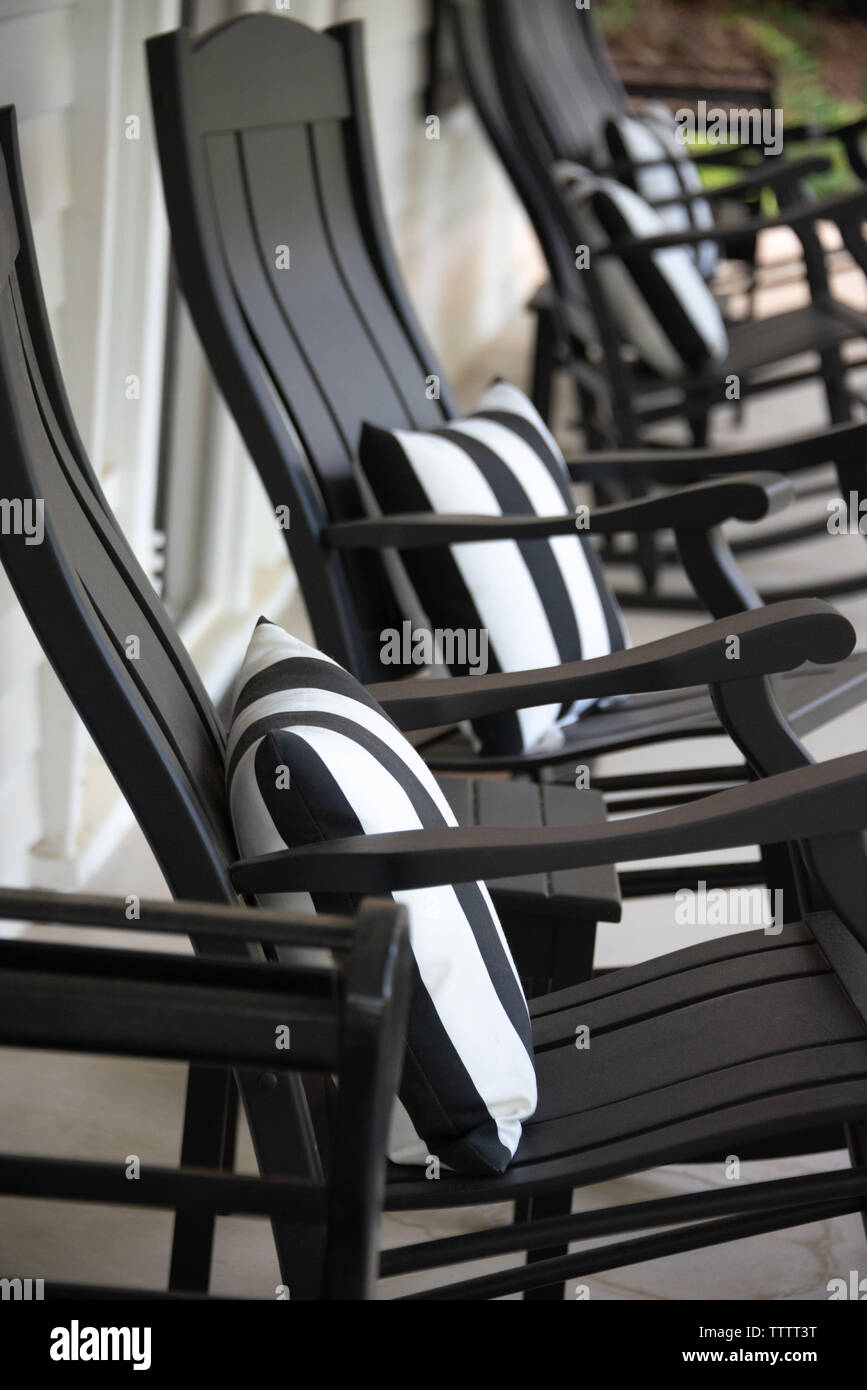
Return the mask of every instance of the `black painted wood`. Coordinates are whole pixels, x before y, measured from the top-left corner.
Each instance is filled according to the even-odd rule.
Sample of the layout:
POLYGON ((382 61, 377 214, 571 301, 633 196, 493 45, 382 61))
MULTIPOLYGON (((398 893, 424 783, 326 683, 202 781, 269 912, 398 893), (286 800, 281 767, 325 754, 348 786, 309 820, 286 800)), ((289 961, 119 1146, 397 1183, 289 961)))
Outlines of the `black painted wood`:
MULTIPOLYGON (((531 998, 592 975, 597 921, 619 922, 622 910, 619 880, 612 864, 552 873, 538 872, 523 876, 489 880, 488 886, 507 935, 526 994, 531 998)), ((604 823, 607 810, 603 797, 593 790, 539 785, 521 779, 474 779, 452 776, 438 779, 461 826, 509 827, 532 830, 551 825, 592 826, 604 823)))
POLYGON ((605 656, 526 672, 515 672, 486 677, 457 677, 443 682, 425 681, 369 687, 402 729, 424 728, 468 717, 474 718, 515 708, 582 698, 600 699, 620 694, 681 689, 699 684, 724 684, 795 669, 807 661, 836 662, 851 654, 855 635, 849 621, 822 600, 794 600, 787 603, 736 614, 679 634, 605 656), (732 659, 732 639, 737 639, 737 659, 732 659))
MULTIPOLYGON (((0 941, 0 1046, 180 1060, 200 1068, 214 1086, 224 1086, 235 1068, 255 1067, 260 1077, 313 1070, 340 1077, 331 1172, 321 1178, 241 1176, 192 1161, 187 1153, 176 1170, 144 1163, 135 1183, 129 1181, 123 1165, 38 1154, 0 1155, 0 1191, 9 1196, 162 1208, 194 1222, 208 1255, 215 1215, 259 1215, 292 1225, 314 1250, 320 1250, 318 1297, 362 1300, 371 1297, 376 1271, 377 1231, 384 1193, 385 1137, 399 1072, 410 987, 410 952, 405 910, 387 903, 364 905, 354 921, 297 921, 282 913, 272 929, 287 940, 300 939, 316 947, 301 967, 260 959, 187 957, 156 951, 83 946, 75 941, 78 928, 91 923, 129 930, 124 901, 16 891, 0 893, 0 913, 67 927, 69 940, 58 943, 20 939, 0 941), (274 1045, 278 1030, 288 1028, 292 1046, 279 1052, 274 1045), (339 965, 330 950, 335 939, 345 939, 347 948, 339 965)), ((204 903, 144 904, 138 922, 165 932, 197 933, 209 925, 228 947, 232 937, 255 939, 258 915, 245 908, 213 908, 204 903)), ((176 1287, 187 1272, 182 1251, 174 1270, 176 1287)), ((212 1106, 209 1121, 221 1112, 211 1089, 212 1106)))
MULTIPOLYGON (((829 1124, 859 1124, 867 1110, 865 1026, 836 975, 800 927, 785 934, 690 949, 688 957, 616 974, 601 997, 598 983, 535 1011, 553 1034, 540 1053, 542 1101, 512 1170, 497 1180, 443 1177, 436 1183, 395 1171, 388 1201, 402 1207, 462 1204, 564 1192, 581 1183, 748 1143, 768 1142, 829 1124), (573 1033, 575 1010, 593 1007, 598 1053, 610 1059, 585 1092, 600 1102, 587 1110, 573 1033), (757 957, 779 951, 780 970, 738 970, 738 956, 757 957), (734 960, 717 992, 704 965, 708 958, 734 960)), ((14 207, 0 192, 0 431, 3 442, 4 492, 46 499, 46 539, 36 548, 14 534, 0 536, 0 557, 44 647, 127 797, 176 894, 227 906, 265 884, 260 866, 235 868, 222 779, 222 736, 216 716, 169 621, 57 424, 46 370, 31 336, 18 282, 14 207), (128 661, 123 644, 130 632, 142 637, 141 659, 128 661)), ((407 837, 372 837, 362 848, 348 840, 328 845, 328 888, 346 888, 365 875, 390 891, 409 881, 570 871, 623 858, 754 843, 765 836, 803 846, 803 877, 855 942, 855 971, 862 970, 867 932, 864 852, 856 833, 867 825, 867 767, 862 755, 755 781, 676 811, 607 826, 547 824, 531 830, 458 829, 406 853, 407 837)), ((767 722, 778 717, 759 672, 795 666, 806 658, 839 661, 852 646, 853 631, 825 605, 807 603, 733 617, 720 627, 660 645, 651 657, 632 654, 596 666, 596 679, 616 682, 625 670, 662 688, 689 680, 714 680, 725 725, 761 778, 767 722), (745 654, 740 680, 719 655, 722 626, 741 632, 745 654), (730 692, 739 684, 750 691, 740 702, 730 692)), ((310 1113, 302 1077, 262 1086, 261 1068, 237 1073, 261 1172, 322 1182, 328 1157, 317 1143, 323 1115, 310 1113)), ((398 1041, 370 1032, 370 961, 365 947, 356 977, 347 979, 344 1035, 348 1051, 373 1076, 400 1064, 398 1041)), ((312 1298, 323 1289, 329 1249, 299 1238, 298 1221, 279 1216, 273 1223, 282 1269, 295 1297, 312 1298)), ((449 682, 459 719, 487 702, 549 700, 550 680, 491 677, 465 687, 449 682)), ((352 1078, 344 1090, 354 1114, 331 1132, 331 1146, 350 1130, 362 1148, 358 1161, 371 1173, 381 1149, 388 1107, 365 1105, 352 1078)), ((230 941, 197 912, 188 929, 210 970, 236 960, 240 982, 251 958, 246 926, 230 941)), ((309 848, 286 857, 302 890, 321 883, 322 854, 309 848)), ((563 1276, 546 1261, 518 1273, 518 1287, 550 1284, 563 1276)), ((208 1167, 218 1172, 225 1160, 225 1125, 217 1124, 208 1167)), ((825 1204, 862 1203, 830 1175, 825 1204)), ((369 1243, 372 1219, 359 1212, 351 1243, 369 1243)), ((793 1218, 790 1205, 770 1212, 779 1223, 793 1218)), ((261 937, 266 945, 275 929, 263 913, 261 937)))
POLYGON ((386 232, 373 161, 358 26, 345 26, 322 36, 280 16, 255 15, 220 27, 195 42, 185 31, 159 36, 148 43, 148 61, 162 171, 181 285, 217 378, 275 506, 292 505, 292 526, 286 534, 319 645, 364 678, 393 674, 379 667, 380 632, 398 617, 379 556, 334 554, 320 545, 324 526, 363 515, 351 467, 363 422, 421 428, 445 422, 455 409, 449 386, 417 324, 407 301, 386 232), (262 65, 249 57, 258 51, 283 68, 271 120, 261 120, 258 95, 244 109, 245 93, 261 86, 262 65), (220 95, 227 66, 233 69, 234 102, 222 113, 220 95), (290 270, 277 268, 279 247, 289 258, 290 270), (220 111, 217 132, 211 114, 220 111))
MULTIPOLYGON (((594 828, 546 827, 525 831, 459 827, 436 830, 417 830, 347 838, 238 861, 231 875, 240 892, 326 891, 337 873, 345 886, 359 892, 380 892, 396 886, 405 890, 479 877, 517 876, 621 860, 638 859, 793 840, 820 841, 832 815, 835 836, 856 832, 867 815, 867 755, 858 753, 789 771, 764 781, 726 790, 687 805, 594 828)), ((833 897, 835 884, 825 886, 833 897)))
MULTIPOLYGON (((791 924, 777 937, 755 932, 679 951, 646 965, 619 971, 534 1005, 543 1097, 510 1172, 493 1182, 481 1181, 476 1200, 521 1196, 521 1192, 555 1190, 567 1173, 581 1173, 582 1181, 597 1181, 630 1168, 629 1153, 682 1144, 683 1157, 698 1151, 691 1145, 720 1143, 720 1168, 726 1156, 727 1126, 736 1123, 742 1143, 784 1127, 796 1111, 805 1117, 805 1094, 817 1102, 816 1123, 847 1095, 865 1105, 866 1029, 803 924, 791 924), (584 1053, 575 1048, 576 1019, 590 1026, 590 1048, 584 1053), (840 1088, 829 1080, 843 1061, 840 1088), (644 1093, 650 1074, 656 1094, 644 1093)), ((399 1210, 423 1202, 424 1185, 408 1168, 392 1172, 388 1203, 399 1210)), ((426 1205, 461 1204, 477 1185, 453 1176, 426 1205)))
MULTIPOLYGON (((641 747, 653 743, 714 734, 720 726, 707 692, 694 689, 671 695, 637 695, 619 700, 614 708, 597 710, 569 728, 562 749, 555 753, 482 758, 470 752, 468 745, 455 737, 425 744, 425 756, 431 768, 467 772, 516 772, 557 781, 572 780, 574 763, 603 753, 641 747)), ((855 654, 841 665, 807 668, 780 677, 778 696, 792 730, 802 738, 860 702, 867 690, 867 655, 855 654)), ((631 782, 641 778, 641 773, 627 779, 631 782)))
MULTIPOLYGON (((608 62, 594 15, 563 0, 543 0, 530 7, 518 0, 449 0, 465 77, 483 123, 531 218, 549 265, 553 294, 539 307, 540 323, 536 367, 542 409, 550 400, 550 379, 558 358, 573 376, 591 448, 606 432, 616 445, 634 446, 648 423, 680 415, 689 423, 696 445, 704 441, 710 409, 725 402, 723 383, 732 374, 739 376, 742 397, 815 378, 824 385, 831 421, 850 419, 856 398, 847 383, 848 364, 839 351, 843 344, 865 336, 867 318, 854 314, 831 295, 824 254, 816 229, 817 205, 800 191, 806 167, 768 159, 748 177, 745 193, 765 175, 777 176, 782 212, 773 225, 790 225, 801 242, 811 302, 806 308, 731 327, 731 353, 719 373, 687 375, 676 393, 636 371, 624 356, 624 345, 609 319, 593 263, 576 275, 573 247, 588 241, 553 172, 558 161, 592 163, 591 152, 604 119, 627 110, 627 96, 608 62), (819 354, 818 368, 777 371, 772 385, 766 368, 783 364, 803 348, 819 354)), ((846 245, 855 257, 863 257, 863 191, 850 198, 831 200, 822 212, 845 229, 846 245)), ((715 238, 740 256, 766 223, 754 218, 732 228, 720 223, 715 238)), ((634 254, 662 245, 693 244, 706 238, 706 233, 689 233, 633 243, 634 254)), ((657 565, 645 542, 639 556, 642 572, 652 589, 657 565)), ((625 244, 613 254, 630 254, 625 244)), ((857 487, 865 486, 861 467, 857 487)))
MULTIPOLYGON (((259 15, 231 22, 197 41, 183 31, 160 36, 148 44, 148 59, 165 193, 180 279, 209 360, 274 503, 291 507, 292 525, 285 535, 319 645, 366 680, 394 681, 395 670, 379 666, 380 633, 398 620, 379 556, 384 548, 543 530, 554 535, 569 522, 451 518, 365 520, 351 470, 362 421, 417 428, 444 422, 454 413, 454 397, 408 305, 387 236, 374 170, 357 25, 341 26, 320 36, 278 16, 259 15), (249 120, 239 105, 238 91, 259 86, 259 70, 249 55, 259 49, 282 54, 291 77, 279 121, 261 124, 258 91, 251 91, 249 120), (210 89, 224 74, 235 52, 234 100, 215 134, 209 111, 221 108, 210 89), (320 120, 321 88, 330 85, 339 119, 320 120), (276 268, 276 247, 288 247, 290 269, 276 268), (428 382, 437 378, 440 398, 431 400, 428 382)), ((597 511, 590 524, 601 536, 675 525, 691 536, 731 517, 758 519, 785 504, 789 488, 768 476, 707 483, 705 473, 690 478, 694 490, 597 511)), ((717 616, 740 607, 720 543, 690 570, 704 604, 717 616)), ((627 747, 678 726, 683 707, 660 711, 660 723, 628 705, 606 716, 608 745, 627 747)), ((518 767, 541 773, 545 758, 482 761, 441 749, 430 752, 434 766, 465 771, 518 767)), ((832 707, 861 699, 857 683, 847 682, 839 698, 829 675, 822 693, 832 707)), ((581 725, 568 733, 568 749, 585 744, 581 725)), ((601 747, 602 726, 593 725, 588 746, 601 747)), ((839 447, 852 455, 854 440, 840 437, 839 447)), ((785 470, 786 454, 777 450, 775 463, 785 470)))

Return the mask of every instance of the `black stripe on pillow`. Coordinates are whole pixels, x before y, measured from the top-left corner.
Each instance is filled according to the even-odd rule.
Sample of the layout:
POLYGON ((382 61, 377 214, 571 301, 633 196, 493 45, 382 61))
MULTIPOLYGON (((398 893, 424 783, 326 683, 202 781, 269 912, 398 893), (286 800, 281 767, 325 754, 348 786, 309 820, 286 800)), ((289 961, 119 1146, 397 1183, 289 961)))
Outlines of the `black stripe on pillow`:
MULTIPOLYGON (((475 602, 448 547, 401 552, 401 560, 411 583, 434 628, 470 628, 475 624, 467 618, 474 613, 478 625, 475 602)), ((392 432, 365 423, 362 430, 361 455, 365 462, 365 476, 383 513, 430 513, 430 502, 408 461, 398 440, 392 432)), ((522 752, 523 742, 517 714, 508 710, 501 714, 486 716, 473 721, 473 728, 483 747, 510 753, 522 752)), ((502 671, 492 644, 488 653, 488 670, 492 675, 502 671)), ((473 674, 469 664, 455 664, 450 670, 455 677, 473 674)))
MULTIPOLYGON (((477 1155, 479 1172, 502 1171, 511 1157, 500 1141, 497 1128, 446 1031, 441 1026, 434 1004, 413 960, 412 1001, 407 1027, 407 1046, 399 1093, 419 1132, 444 1164, 472 1172, 468 1154, 477 1155), (432 1045, 437 1049, 437 1079, 433 1085, 422 1060, 432 1045), (439 1097, 444 1086, 448 1088, 449 1106, 445 1108, 439 1097)), ((363 828, 334 774, 308 742, 285 727, 263 737, 254 757, 257 785, 274 825, 287 847, 364 834, 363 828), (275 774, 281 765, 290 768, 290 786, 278 789, 275 774), (315 801, 304 791, 315 787, 315 801)), ((355 911, 361 899, 356 895, 313 894, 315 910, 325 912, 355 911)), ((336 727, 313 714, 301 717, 284 713, 283 722, 336 727)), ((361 730, 350 721, 338 721, 348 726, 344 731, 355 740, 361 730)), ((398 778, 409 795, 405 777, 398 778)))
MULTIPOLYGON (((654 259, 653 252, 634 258, 630 257, 622 262, 624 268, 643 297, 672 346, 686 366, 705 361, 708 355, 708 346, 688 312, 678 298, 668 278, 654 259)), ((633 237, 634 228, 608 192, 597 188, 591 195, 592 210, 610 241, 614 242, 633 237)))
MULTIPOLYGON (((624 645, 622 624, 590 539, 576 529, 571 537, 495 542, 489 547, 446 547, 400 552, 401 571, 417 597, 417 605, 434 628, 487 631, 490 671, 530 669, 605 655, 624 645)), ((482 399, 473 415, 433 431, 391 431, 364 425, 359 460, 368 507, 376 514, 470 512, 479 509, 474 500, 484 488, 486 511, 525 516, 543 513, 571 515, 574 503, 566 464, 533 406, 518 389, 501 381, 482 399), (424 435, 443 440, 441 455, 430 451, 424 435), (491 425, 490 433, 473 427, 491 425)), ((485 754, 518 754, 560 737, 557 723, 581 713, 587 703, 567 703, 472 721, 485 754)), ((453 674, 467 674, 467 665, 451 667, 453 674)))
MULTIPOLYGON (((284 711, 282 727, 267 731, 275 746, 279 746, 281 734, 289 723, 294 728, 306 727, 327 729, 352 740, 383 766, 405 794, 420 822, 427 828, 446 828, 450 823, 412 770, 398 754, 374 734, 351 719, 320 711, 302 712, 284 711)), ((530 1056, 532 1049, 525 1000, 501 938, 487 933, 491 918, 490 910, 476 882, 453 885, 453 890, 467 917, 484 963, 516 1031, 522 1038, 530 1056)), ((278 811, 288 803, 281 801, 283 790, 291 790, 298 772, 290 763, 290 788, 277 791, 273 773, 279 762, 274 764, 264 786, 275 791, 274 808, 278 811)), ((360 826, 356 829, 335 828, 333 833, 323 833, 323 839, 344 837, 363 833, 360 826)), ((275 818, 274 823, 282 836, 284 826, 275 818)), ((294 842, 283 836, 288 846, 294 842)), ((337 824, 330 815, 329 824, 337 824)))
MULTIPOLYGON (((639 117, 626 117, 639 123, 643 131, 655 144, 659 157, 659 164, 665 167, 672 180, 671 196, 693 192, 695 188, 690 188, 687 174, 688 156, 677 160, 650 122, 639 117)), ((626 164, 633 161, 633 156, 618 122, 609 119, 604 126, 604 142, 613 164, 626 164)), ((614 176, 640 196, 647 198, 646 184, 642 187, 642 171, 625 167, 614 176)), ((670 217, 673 209, 677 208, 682 212, 686 227, 699 227, 696 217, 696 205, 692 200, 687 203, 659 207, 660 215, 670 217)), ((689 248, 691 257, 696 260, 698 248, 689 248)))
MULTIPOLYGON (((561 664, 580 659, 582 654, 577 620, 564 579, 549 541, 542 539, 517 542, 518 549, 528 569, 545 608, 561 664)), ((533 511, 531 501, 506 461, 474 437, 457 430, 447 428, 437 432, 460 447, 474 462, 493 493, 502 515, 527 515, 533 511)), ((572 702, 568 702, 561 711, 564 715, 572 702)))
MULTIPOLYGON (((535 450, 546 463, 567 507, 571 509, 574 501, 567 476, 564 481, 562 464, 551 452, 547 441, 529 419, 519 413, 502 410, 480 410, 473 413, 472 418, 487 419, 510 428, 535 450)), ((578 538, 587 558, 604 612, 611 652, 623 650, 625 645, 622 617, 618 604, 608 584, 598 553, 590 538, 579 533, 578 538)))
MULTIPOLYGON (((227 770, 231 810, 239 844, 245 855, 268 852, 276 842, 291 846, 358 835, 375 824, 385 829, 442 828, 454 823, 428 770, 384 713, 349 673, 276 628, 253 639, 239 682, 227 770), (284 786, 277 774, 286 766, 290 774, 284 786)), ((501 1172, 508 1165, 520 1136, 522 1119, 532 1113, 536 1093, 528 1011, 496 913, 482 885, 473 882, 402 895, 410 910, 410 940, 416 967, 409 1022, 409 1047, 400 1094, 417 1136, 396 1134, 393 1147, 402 1161, 421 1161, 424 1153, 436 1154, 445 1164, 471 1173, 501 1172)), ((353 894, 325 893, 314 899, 320 911, 354 905, 353 894)))
POLYGON ((388 718, 387 714, 373 697, 340 666, 320 658, 291 657, 272 663, 252 677, 244 684, 235 699, 233 707, 233 718, 237 718, 242 711, 257 700, 290 689, 302 688, 307 684, 314 688, 345 694, 388 718))
POLYGON ((539 457, 545 464, 562 497, 567 508, 571 509, 573 501, 561 460, 552 453, 547 440, 527 417, 515 411, 480 409, 472 413, 471 419, 485 419, 502 425, 520 437, 539 457))
MULTIPOLYGON (((622 131, 616 122, 607 120, 603 129, 603 139, 612 165, 631 163, 631 155, 627 147, 622 131)), ((614 175, 618 180, 634 191, 638 192, 636 184, 636 174, 634 169, 625 168, 614 175)))

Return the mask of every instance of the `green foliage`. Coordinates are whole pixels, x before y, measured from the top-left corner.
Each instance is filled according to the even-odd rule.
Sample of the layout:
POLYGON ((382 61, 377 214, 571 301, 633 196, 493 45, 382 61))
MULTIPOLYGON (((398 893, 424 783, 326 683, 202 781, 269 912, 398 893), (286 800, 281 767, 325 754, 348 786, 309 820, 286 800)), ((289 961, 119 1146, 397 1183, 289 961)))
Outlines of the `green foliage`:
POLYGON ((626 28, 630 27, 641 8, 641 0, 604 0, 604 4, 600 4, 597 11, 597 17, 607 38, 615 37, 626 28))
MULTIPOLYGON (((822 48, 821 26, 813 13, 805 13, 803 8, 775 3, 749 6, 752 13, 740 16, 744 30, 766 56, 775 76, 777 98, 785 113, 785 123, 791 125, 810 123, 832 128, 856 119, 864 113, 858 104, 841 100, 825 87, 819 55, 822 48), (766 12, 769 18, 758 19, 753 16, 757 7, 766 12)), ((833 165, 828 174, 815 177, 812 182, 818 196, 828 196, 851 189, 857 182, 851 172, 842 147, 836 142, 819 141, 798 150, 826 155, 833 165)), ((814 13, 821 7, 812 6, 814 13)))
MULTIPOLYGON (((696 10, 707 9, 708 23, 720 25, 742 37, 747 45, 762 54, 772 72, 777 102, 784 110, 785 126, 812 124, 833 128, 863 116, 867 105, 867 45, 866 41, 862 104, 837 98, 826 86, 822 66, 824 16, 867 18, 867 0, 733 0, 726 11, 706 7, 702 0, 692 0, 696 10)), ((811 180, 815 192, 822 197, 844 192, 857 185, 841 146, 832 140, 799 145, 791 153, 825 155, 831 162, 831 171, 811 180)), ((640 32, 645 0, 592 0, 607 36, 614 39, 633 24, 640 32)), ((729 180, 733 176, 722 171, 705 169, 703 175, 710 186, 729 180)), ((645 23, 653 23, 653 6, 647 6, 645 23)))

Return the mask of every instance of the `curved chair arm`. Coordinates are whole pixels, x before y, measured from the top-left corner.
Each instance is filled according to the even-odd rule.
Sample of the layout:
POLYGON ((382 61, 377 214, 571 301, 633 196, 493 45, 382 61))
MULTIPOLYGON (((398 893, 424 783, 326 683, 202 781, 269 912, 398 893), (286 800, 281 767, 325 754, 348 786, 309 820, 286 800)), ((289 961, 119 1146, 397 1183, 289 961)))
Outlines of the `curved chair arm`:
MULTIPOLYGON (((820 202, 788 207, 776 217, 745 219, 731 227, 715 226, 712 231, 712 239, 723 244, 740 241, 745 234, 757 234, 766 230, 788 227, 793 230, 823 220, 852 224, 867 219, 867 190, 848 195, 824 200, 820 202)), ((618 257, 626 260, 645 255, 650 251, 701 244, 711 236, 709 229, 687 231, 676 231, 643 238, 624 238, 597 250, 593 253, 600 257, 618 257)))
POLYGON ((772 96, 771 88, 758 88, 754 86, 740 86, 728 84, 710 86, 692 82, 663 81, 655 80, 649 81, 628 81, 623 85, 630 96, 660 100, 670 98, 692 101, 704 99, 707 103, 764 105, 768 104, 772 96))
MULTIPOLYGON (((649 200, 655 208, 704 200, 711 203, 728 198, 738 198, 766 187, 772 189, 777 184, 791 183, 807 176, 826 173, 831 169, 831 161, 826 156, 814 155, 792 159, 774 158, 748 168, 747 172, 735 181, 659 199, 653 198, 649 200)), ((637 160, 621 159, 595 171, 600 174, 617 177, 670 164, 671 157, 661 157, 637 160)), ((698 158, 693 158, 692 163, 699 163, 698 158)))
POLYGON ((330 840, 239 862, 231 867, 232 881, 244 893, 345 891, 387 893, 437 885, 709 851, 770 842, 806 841, 850 834, 867 828, 867 753, 856 753, 734 788, 670 810, 629 818, 595 827, 549 827, 532 830, 459 828, 411 831, 330 840))
POLYGON ((786 143, 795 143, 820 140, 839 140, 844 146, 853 172, 863 180, 867 180, 867 157, 859 142, 861 137, 867 130, 867 115, 847 124, 829 129, 820 125, 809 124, 785 129, 784 138, 786 143))
POLYGON ((610 535, 625 531, 639 533, 665 529, 708 529, 729 520, 756 521, 777 514, 793 501, 795 493, 793 484, 780 474, 769 472, 744 473, 740 478, 712 479, 666 493, 604 506, 590 512, 588 529, 591 534, 610 535))
POLYGON ((516 709, 634 693, 674 690, 770 675, 791 670, 806 662, 829 663, 843 660, 853 650, 855 635, 851 624, 830 605, 820 600, 794 600, 739 614, 608 656, 529 671, 432 681, 387 682, 369 686, 370 691, 402 730, 431 728, 516 709), (727 654, 738 649, 737 660, 727 654), (736 649, 730 639, 738 638, 736 649))
POLYGON ((291 947, 316 947, 332 950, 350 950, 354 937, 354 928, 347 917, 312 914, 305 918, 302 914, 269 909, 257 909, 254 914, 250 908, 189 900, 138 902, 136 920, 132 924, 127 916, 127 901, 121 897, 73 894, 39 889, 0 888, 0 920, 16 920, 62 927, 144 932, 160 934, 223 939, 228 943, 258 943, 264 940, 291 947))
POLYGON ((829 128, 819 123, 805 123, 798 126, 785 126, 785 141, 804 142, 808 141, 834 139, 845 140, 858 136, 867 132, 867 115, 840 126, 829 128))
POLYGON ((760 166, 748 174, 732 182, 709 189, 702 189, 692 193, 684 192, 674 197, 651 201, 653 206, 657 208, 703 200, 711 204, 728 199, 737 199, 764 189, 774 190, 778 186, 791 186, 801 179, 812 175, 826 173, 831 167, 831 161, 822 155, 796 160, 776 160, 760 166))
POLYGON ((859 463, 867 459, 867 422, 861 421, 837 425, 821 431, 790 440, 738 449, 685 449, 649 448, 594 451, 585 458, 569 461, 568 468, 573 481, 580 482, 610 479, 614 477, 650 478, 656 481, 672 483, 704 478, 710 474, 727 475, 766 469, 788 475, 827 463, 859 463))
MULTIPOLYGON (((819 124, 808 123, 797 126, 786 126, 784 132, 784 147, 812 142, 837 140, 843 144, 853 170, 859 178, 867 179, 867 159, 859 144, 859 139, 867 130, 867 116, 844 125, 829 128, 819 124)), ((766 156, 761 146, 749 145, 705 149, 691 154, 692 162, 699 166, 728 166, 752 168, 756 157, 768 162, 781 158, 780 154, 766 156)), ((702 97, 709 102, 714 99, 708 92, 695 90, 695 97, 702 97)), ((682 95, 684 88, 674 86, 669 94, 673 96, 682 95)), ((754 94, 746 98, 752 106, 756 104, 754 94)), ((628 161, 623 161, 624 170, 629 169, 628 161)))
MULTIPOLYGON (((753 473, 737 479, 717 479, 699 483, 660 496, 631 500, 590 511, 585 531, 609 536, 618 532, 649 532, 664 528, 710 528, 729 520, 754 521, 774 514, 791 502, 795 491, 784 477, 769 473, 753 473)), ((526 540, 571 534, 576 532, 576 517, 571 514, 547 517, 409 513, 333 524, 323 529, 322 540, 335 549, 384 549, 418 550, 450 545, 506 539, 526 540)))

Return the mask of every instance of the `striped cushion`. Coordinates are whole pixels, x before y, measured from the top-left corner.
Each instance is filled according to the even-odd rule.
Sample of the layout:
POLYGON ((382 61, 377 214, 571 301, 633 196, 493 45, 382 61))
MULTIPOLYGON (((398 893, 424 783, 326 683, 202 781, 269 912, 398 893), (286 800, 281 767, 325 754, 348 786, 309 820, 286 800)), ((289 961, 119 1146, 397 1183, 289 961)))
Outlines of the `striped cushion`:
MULTIPOLYGON (((486 631, 489 671, 508 672, 543 667, 608 654, 625 646, 623 625, 591 542, 576 531, 575 535, 521 542, 503 540, 408 552, 390 558, 393 583, 407 618, 422 630, 486 631)), ((474 414, 432 432, 392 431, 364 425, 359 453, 359 486, 370 516, 410 512, 561 515, 574 511, 568 471, 556 441, 523 391, 499 381, 484 396, 474 414)), ((593 704, 587 700, 477 719, 471 730, 485 754, 510 754, 561 743, 563 726, 593 704)), ((471 674, 470 667, 451 662, 449 668, 454 675, 471 674)))
MULTIPOLYGON (((325 839, 455 825, 453 814, 427 767, 384 712, 351 675, 327 657, 262 618, 256 628, 238 678, 227 756, 227 778, 232 820, 241 854, 252 856, 325 839)), ((408 908, 414 971, 406 1060, 388 1153, 395 1162, 423 1163, 432 1155, 453 1169, 479 1173, 503 1172, 518 1145, 522 1122, 536 1107, 536 1087, 527 1007, 495 909, 483 883, 394 892, 393 897, 408 908)), ((354 908, 357 899, 335 893, 315 898, 318 910, 354 908)), ((269 895, 267 905, 281 905, 269 895)))
MULTIPOLYGON (((613 257, 599 258, 595 265, 597 280, 605 295, 620 335, 637 349, 647 366, 666 379, 679 380, 686 372, 697 373, 727 357, 728 343, 725 326, 718 307, 687 249, 673 246, 648 252, 622 261, 613 257)), ((579 166, 567 163, 558 165, 554 173, 566 190, 581 242, 590 248, 592 265, 594 252, 623 239, 653 237, 670 231, 657 211, 624 184, 596 176, 579 166)))
MULTIPOLYGON (((649 103, 640 113, 610 119, 603 125, 597 157, 601 168, 622 161, 661 161, 651 167, 618 174, 617 178, 653 205, 673 197, 701 192, 703 187, 700 172, 677 137, 673 118, 668 108, 659 103, 649 103)), ((668 230, 714 229, 714 217, 709 203, 703 197, 685 205, 664 205, 656 209, 668 230)), ((715 271, 718 259, 718 246, 713 240, 706 240, 687 252, 695 259, 704 280, 709 280, 715 271)))

